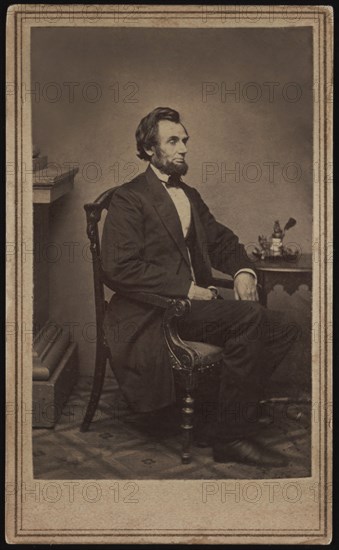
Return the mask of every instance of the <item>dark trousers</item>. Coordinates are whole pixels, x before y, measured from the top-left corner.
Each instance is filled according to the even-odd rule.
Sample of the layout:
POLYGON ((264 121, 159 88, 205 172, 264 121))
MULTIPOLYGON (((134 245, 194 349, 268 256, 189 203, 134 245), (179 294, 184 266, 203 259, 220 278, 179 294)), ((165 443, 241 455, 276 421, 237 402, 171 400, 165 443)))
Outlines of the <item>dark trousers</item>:
POLYGON ((266 309, 257 302, 249 301, 235 301, 219 299, 210 301, 192 301, 191 311, 180 324, 179 331, 181 337, 187 340, 202 341, 223 347, 223 362, 220 375, 216 415, 217 437, 234 439, 252 432, 254 427, 250 412, 257 405, 263 394, 271 376, 296 339, 298 333, 297 326, 282 312, 266 309))

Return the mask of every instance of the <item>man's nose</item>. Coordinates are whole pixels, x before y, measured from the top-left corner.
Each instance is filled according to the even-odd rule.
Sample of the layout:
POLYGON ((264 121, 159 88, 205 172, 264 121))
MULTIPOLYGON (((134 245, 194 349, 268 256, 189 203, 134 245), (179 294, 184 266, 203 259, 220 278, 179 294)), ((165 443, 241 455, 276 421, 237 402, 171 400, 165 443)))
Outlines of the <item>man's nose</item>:
POLYGON ((181 141, 182 142, 178 142, 178 152, 182 154, 188 153, 187 152, 187 147, 185 143, 181 141))

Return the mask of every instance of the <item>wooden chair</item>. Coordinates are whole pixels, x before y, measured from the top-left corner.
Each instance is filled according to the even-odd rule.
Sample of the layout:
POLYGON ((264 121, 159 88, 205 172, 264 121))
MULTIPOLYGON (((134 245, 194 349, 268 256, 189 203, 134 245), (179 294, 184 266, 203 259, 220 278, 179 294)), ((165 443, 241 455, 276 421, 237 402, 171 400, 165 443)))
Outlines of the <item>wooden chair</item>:
MULTIPOLYGON (((163 309, 163 327, 167 349, 172 367, 184 389, 185 394, 183 400, 181 428, 183 432, 182 462, 187 465, 191 459, 191 446, 193 435, 194 400, 193 393, 201 376, 220 364, 222 357, 222 348, 201 342, 185 341, 180 338, 177 327, 177 320, 185 317, 191 306, 189 299, 175 299, 148 293, 130 293, 128 297, 163 309)), ((91 395, 81 428, 83 432, 88 430, 99 403, 104 380, 107 360, 113 370, 110 351, 105 338, 103 327, 104 316, 107 305, 104 293, 105 286, 113 290, 110 281, 106 279, 102 269, 101 262, 100 242, 98 226, 103 210, 108 208, 112 197, 117 188, 112 188, 101 194, 95 201, 84 206, 87 220, 87 233, 90 243, 93 265, 96 321, 97 332, 95 366, 91 395)), ((222 279, 215 279, 212 284, 226 288, 233 288, 233 281, 222 279)))

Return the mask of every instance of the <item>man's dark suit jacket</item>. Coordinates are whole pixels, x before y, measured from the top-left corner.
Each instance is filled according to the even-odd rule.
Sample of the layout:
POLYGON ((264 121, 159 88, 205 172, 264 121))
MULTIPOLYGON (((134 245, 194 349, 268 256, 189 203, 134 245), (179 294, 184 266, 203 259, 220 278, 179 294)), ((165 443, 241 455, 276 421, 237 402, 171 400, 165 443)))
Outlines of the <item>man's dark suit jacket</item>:
MULTIPOLYGON (((146 171, 128 183, 124 184, 115 191, 104 224, 101 247, 102 265, 116 292, 109 304, 104 323, 106 338, 112 354, 115 373, 121 389, 131 406, 136 410, 145 412, 167 406, 175 400, 175 393, 172 370, 169 363, 161 322, 163 313, 160 309, 126 298, 134 292, 149 292, 171 297, 187 297, 192 278, 186 245, 177 211, 172 200, 161 182, 149 166, 146 171)), ((196 190, 185 184, 181 185, 191 203, 191 219, 195 226, 196 244, 196 255, 199 259, 195 266, 195 276, 197 284, 206 287, 211 283, 211 267, 233 276, 239 269, 253 266, 235 234, 229 229, 217 222, 196 190)))

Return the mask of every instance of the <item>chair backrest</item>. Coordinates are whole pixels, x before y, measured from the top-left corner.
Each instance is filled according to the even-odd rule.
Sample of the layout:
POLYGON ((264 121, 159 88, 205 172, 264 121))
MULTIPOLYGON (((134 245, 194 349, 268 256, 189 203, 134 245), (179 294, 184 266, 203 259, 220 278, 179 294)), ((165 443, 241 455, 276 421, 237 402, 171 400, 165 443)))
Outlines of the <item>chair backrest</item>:
POLYGON ((100 222, 103 210, 107 210, 110 204, 113 194, 119 187, 114 187, 103 192, 94 202, 85 204, 84 208, 86 212, 87 228, 87 235, 90 241, 90 247, 92 258, 93 275, 95 302, 97 333, 97 341, 104 342, 103 323, 106 305, 105 302, 104 288, 105 282, 102 269, 101 260, 101 250, 98 223, 100 222))

